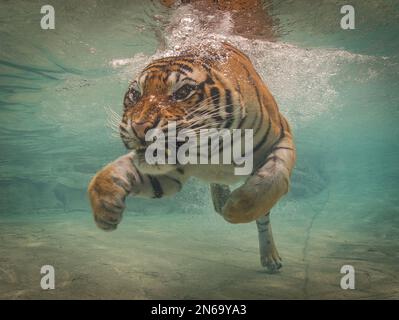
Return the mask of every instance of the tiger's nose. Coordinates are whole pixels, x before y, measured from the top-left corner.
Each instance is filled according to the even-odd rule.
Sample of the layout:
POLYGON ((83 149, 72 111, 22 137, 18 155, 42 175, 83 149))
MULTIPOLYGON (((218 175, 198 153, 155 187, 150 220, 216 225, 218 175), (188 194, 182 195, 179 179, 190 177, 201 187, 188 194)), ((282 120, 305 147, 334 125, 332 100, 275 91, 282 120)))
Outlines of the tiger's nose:
POLYGON ((144 141, 145 140, 145 136, 148 130, 152 128, 152 123, 148 121, 144 122, 132 122, 132 127, 138 138, 144 141))

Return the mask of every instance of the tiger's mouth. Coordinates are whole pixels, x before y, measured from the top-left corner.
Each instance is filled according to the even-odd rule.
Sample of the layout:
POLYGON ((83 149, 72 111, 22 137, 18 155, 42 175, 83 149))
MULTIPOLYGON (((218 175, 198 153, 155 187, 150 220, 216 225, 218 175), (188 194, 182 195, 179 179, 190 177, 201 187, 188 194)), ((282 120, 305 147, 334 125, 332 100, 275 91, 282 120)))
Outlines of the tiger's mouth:
MULTIPOLYGON (((176 157, 177 153, 179 149, 183 143, 179 141, 176 145, 170 146, 166 145, 161 147, 157 147, 154 149, 148 150, 148 147, 152 144, 140 145, 136 146, 132 149, 141 160, 146 161, 147 153, 147 149, 150 153, 150 157, 161 157, 161 159, 169 159, 169 157, 176 157)), ((175 161, 178 161, 177 157, 175 161)))
POLYGON ((126 139, 122 138, 122 140, 127 150, 133 151, 137 153, 143 153, 143 155, 148 147, 148 145, 147 144, 140 142, 135 139, 126 139))
POLYGON ((140 145, 132 148, 131 150, 133 150, 137 157, 143 161, 145 161, 146 153, 148 146, 146 145, 140 145))
MULTIPOLYGON (((127 148, 131 150, 135 151, 138 153, 145 153, 148 147, 154 143, 156 143, 154 141, 150 142, 144 141, 139 141, 135 140, 137 141, 128 141, 127 144, 127 148)), ((177 152, 180 147, 186 143, 186 141, 173 141, 172 145, 169 145, 168 137, 166 134, 165 139, 161 140, 164 141, 164 145, 158 146, 157 149, 160 150, 164 151, 168 153, 172 152, 174 150, 169 150, 170 148, 174 148, 176 152, 177 152)))
POLYGON ((144 145, 146 146, 137 146, 133 148, 133 150, 139 153, 145 153, 146 150, 148 146, 144 145))

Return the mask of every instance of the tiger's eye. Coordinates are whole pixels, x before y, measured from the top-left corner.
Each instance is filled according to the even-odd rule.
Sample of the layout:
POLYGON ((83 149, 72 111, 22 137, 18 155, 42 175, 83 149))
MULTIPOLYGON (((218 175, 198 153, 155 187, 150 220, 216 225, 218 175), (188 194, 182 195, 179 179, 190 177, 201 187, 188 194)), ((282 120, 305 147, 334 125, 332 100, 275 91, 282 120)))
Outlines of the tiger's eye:
POLYGON ((173 98, 175 100, 183 100, 187 98, 194 89, 195 91, 196 86, 191 84, 185 84, 175 92, 174 91, 173 98))
POLYGON ((128 98, 130 101, 134 103, 138 100, 140 96, 140 92, 134 88, 131 88, 128 93, 128 98))

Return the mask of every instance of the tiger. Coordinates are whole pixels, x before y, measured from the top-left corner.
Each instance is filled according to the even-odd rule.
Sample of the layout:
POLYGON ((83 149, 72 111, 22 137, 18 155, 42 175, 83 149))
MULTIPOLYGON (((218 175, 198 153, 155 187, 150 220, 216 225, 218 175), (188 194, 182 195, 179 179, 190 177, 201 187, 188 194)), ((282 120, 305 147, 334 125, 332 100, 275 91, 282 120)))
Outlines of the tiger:
POLYGON ((225 41, 217 49, 205 48, 188 50, 176 56, 171 56, 157 59, 148 64, 130 84, 123 101, 124 109, 119 127, 120 137, 129 152, 99 170, 89 183, 88 191, 95 222, 99 228, 108 231, 115 230, 120 222, 126 206, 124 201, 128 195, 152 199, 170 196, 180 191, 184 183, 192 176, 209 183, 214 210, 228 222, 234 224, 256 222, 258 233, 261 265, 269 272, 275 273, 283 266, 273 238, 270 217, 271 208, 289 191, 291 174, 296 160, 296 151, 290 126, 287 120, 279 111, 276 101, 255 69, 249 57, 231 44, 225 41), (178 131, 193 123, 206 128, 253 129, 253 168, 250 174, 243 176, 234 174, 234 164, 177 164, 153 165, 146 163, 144 155, 148 144, 145 140, 146 133, 151 129, 164 130, 166 124, 171 121, 176 121, 178 131), (230 188, 235 185, 240 185, 231 192, 230 188))

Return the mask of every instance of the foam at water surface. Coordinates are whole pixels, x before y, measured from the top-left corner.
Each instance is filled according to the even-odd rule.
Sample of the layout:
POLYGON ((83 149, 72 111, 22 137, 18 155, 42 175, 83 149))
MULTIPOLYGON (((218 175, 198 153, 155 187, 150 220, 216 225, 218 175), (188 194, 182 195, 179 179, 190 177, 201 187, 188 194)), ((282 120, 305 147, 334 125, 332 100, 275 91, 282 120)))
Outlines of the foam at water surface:
MULTIPOLYGON (((336 49, 305 48, 282 42, 249 39, 232 34, 233 23, 229 12, 216 12, 211 15, 205 14, 189 5, 178 7, 171 17, 164 36, 163 46, 153 55, 136 54, 133 58, 114 59, 109 62, 115 68, 126 67, 119 72, 130 80, 134 79, 144 66, 153 60, 164 57, 177 56, 187 50, 195 48, 196 55, 207 54, 209 47, 217 52, 224 40, 231 43, 244 52, 250 57, 257 70, 277 100, 281 110, 289 119, 294 126, 301 126, 334 108, 341 107, 342 103, 336 100, 337 93, 332 81, 345 65, 355 64, 361 68, 363 64, 385 58, 379 58, 336 49)), ((371 65, 369 70, 371 78, 375 73, 371 65)), ((330 113, 333 117, 335 109, 330 113)), ((368 80, 364 77, 363 82, 368 80)))

